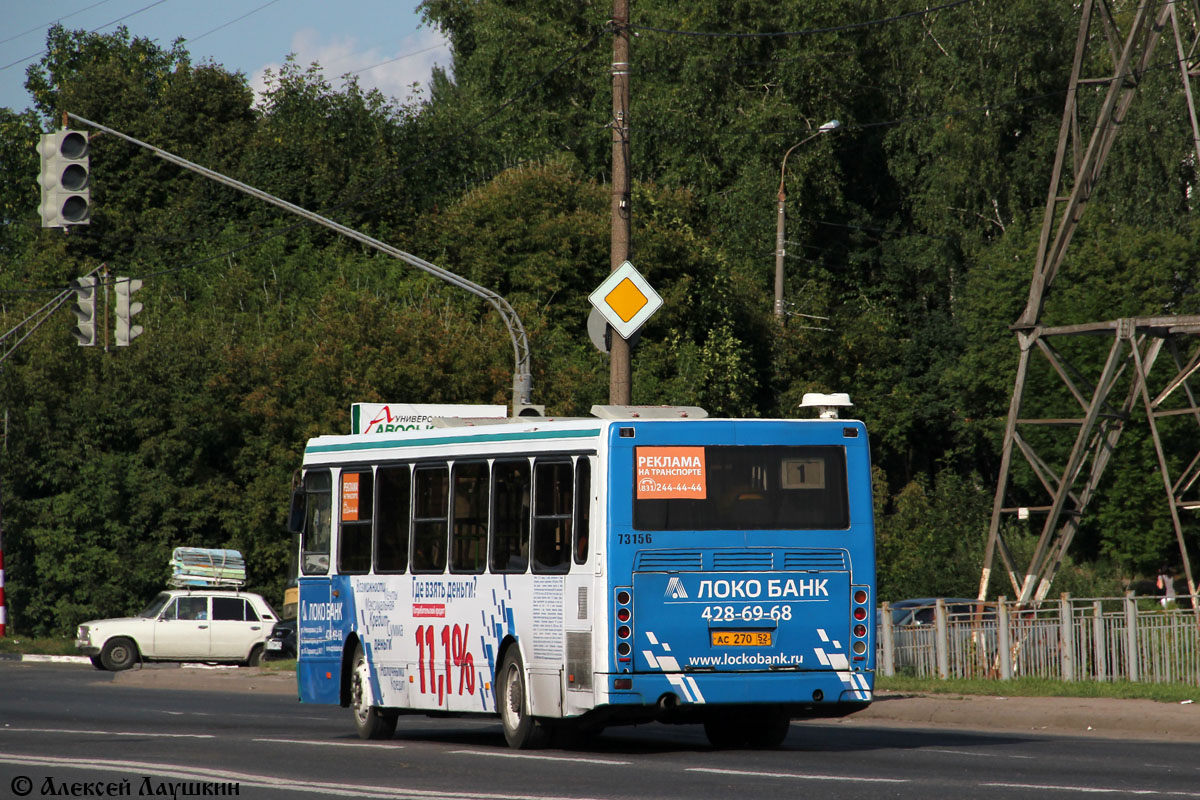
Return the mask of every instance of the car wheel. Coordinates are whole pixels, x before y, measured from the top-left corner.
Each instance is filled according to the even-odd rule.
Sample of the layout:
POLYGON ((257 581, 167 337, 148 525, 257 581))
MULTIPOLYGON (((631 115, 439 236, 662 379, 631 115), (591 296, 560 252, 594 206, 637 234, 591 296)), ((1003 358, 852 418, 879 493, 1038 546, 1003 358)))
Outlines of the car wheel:
POLYGON ((529 749, 543 746, 548 738, 547 728, 532 716, 525 713, 527 691, 522 661, 515 645, 507 651, 498 674, 496 684, 496 703, 501 718, 505 739, 512 749, 529 749))
POLYGON ((370 672, 361 644, 356 648, 350 679, 350 704, 353 712, 358 735, 363 739, 389 739, 394 735, 398 715, 394 712, 386 712, 371 703, 370 672))
POLYGON ((255 667, 260 666, 263 660, 264 646, 260 643, 253 647, 246 662, 246 666, 255 667))
POLYGON ((100 655, 101 664, 106 669, 112 671, 119 671, 131 668, 138 660, 138 652, 136 644, 130 639, 123 637, 116 637, 106 642, 100 655))

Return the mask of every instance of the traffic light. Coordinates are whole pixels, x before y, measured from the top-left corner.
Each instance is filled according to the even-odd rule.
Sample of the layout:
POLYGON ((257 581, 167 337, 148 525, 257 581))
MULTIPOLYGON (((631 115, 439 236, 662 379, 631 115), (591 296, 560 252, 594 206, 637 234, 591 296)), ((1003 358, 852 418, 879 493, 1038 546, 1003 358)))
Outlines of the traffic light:
POLYGON ((41 170, 39 181, 42 191, 41 209, 42 227, 66 227, 73 224, 90 224, 90 172, 87 133, 80 131, 63 129, 53 133, 41 135, 39 145, 41 160, 41 170))
POLYGON ((132 317, 140 312, 144 308, 141 302, 131 301, 132 295, 142 287, 142 280, 118 276, 115 280, 114 287, 116 295, 116 326, 115 337, 117 346, 128 346, 132 340, 143 333, 143 328, 139 325, 131 325, 132 317))
POLYGON ((96 342, 95 316, 96 312, 96 290, 97 278, 93 276, 86 276, 71 281, 76 297, 72 310, 78 320, 72 333, 80 346, 94 346, 96 342))

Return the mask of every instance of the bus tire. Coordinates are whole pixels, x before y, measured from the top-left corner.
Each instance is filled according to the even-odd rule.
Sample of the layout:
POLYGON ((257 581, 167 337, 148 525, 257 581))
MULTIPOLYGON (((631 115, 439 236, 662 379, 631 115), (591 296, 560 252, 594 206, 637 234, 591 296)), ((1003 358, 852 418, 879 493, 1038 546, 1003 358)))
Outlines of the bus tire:
POLYGON ((767 710, 751 716, 747 721, 746 730, 747 742, 751 748, 766 749, 774 749, 780 747, 786 738, 790 730, 791 718, 786 712, 771 710, 767 710))
POLYGON ((109 671, 121 671, 131 668, 137 663, 139 655, 136 644, 130 639, 123 637, 114 637, 106 642, 100 655, 101 665, 109 671))
POLYGON ((506 652, 496 682, 496 705, 501 718, 505 739, 512 749, 531 749, 543 746, 547 739, 547 730, 545 726, 526 712, 527 689, 522 662, 517 648, 513 646, 506 652))
POLYGON ((706 736, 712 746, 717 749, 735 749, 743 747, 746 743, 748 731, 747 727, 737 715, 730 713, 714 713, 704 718, 703 725, 706 736))
POLYGON ((371 705, 370 672, 361 644, 356 647, 350 678, 350 704, 354 717, 357 732, 360 738, 369 740, 378 739, 390 739, 394 734, 397 724, 398 714, 385 712, 377 706, 371 705))

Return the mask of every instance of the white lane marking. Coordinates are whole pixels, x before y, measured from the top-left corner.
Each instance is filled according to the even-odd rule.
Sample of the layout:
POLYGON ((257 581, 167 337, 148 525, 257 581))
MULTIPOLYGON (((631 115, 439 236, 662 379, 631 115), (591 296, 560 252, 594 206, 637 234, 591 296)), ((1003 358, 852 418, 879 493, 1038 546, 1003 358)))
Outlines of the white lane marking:
POLYGON ((629 765, 633 762, 606 759, 578 757, 546 756, 495 751, 455 750, 450 753, 455 754, 470 755, 499 758, 505 758, 560 762, 573 762, 606 765, 629 765))
POLYGON ((1011 783, 987 783, 979 785, 984 787, 1009 788, 1022 790, 1055 791, 1094 794, 1145 795, 1158 795, 1176 797, 1200 797, 1200 793, 1159 790, 1142 790, 1126 788, 1095 787, 1060 785, 1026 784, 1011 783))
POLYGON ((687 772, 697 772, 750 777, 785 778, 802 780, 858 782, 875 783, 910 783, 908 779, 875 778, 859 777, 855 776, 821 775, 731 770, 711 768, 688 768, 687 772))
POLYGON ((158 738, 214 739, 216 735, 200 734, 160 733, 137 731, 107 731, 87 729, 22 728, 6 726, 0 727, 0 733, 18 732, 25 733, 39 733, 85 735, 118 736, 130 736, 158 738))
POLYGON ((403 749, 404 745, 398 744, 370 743, 362 742, 347 742, 302 740, 279 738, 254 738, 250 741, 272 743, 340 747, 378 749, 403 749))
POLYGON ((1033 760, 1037 757, 1026 755, 1022 755, 998 753, 987 753, 930 748, 923 751, 925 752, 938 753, 979 757, 984 758, 996 758, 1019 759, 1033 760))
POLYGON ((235 783, 240 787, 285 789, 294 792, 345 797, 373 798, 377 800, 434 800, 438 798, 449 800, 589 800, 589 798, 571 798, 553 795, 450 792, 444 790, 430 791, 401 787, 367 786, 343 783, 303 781, 273 775, 233 772, 178 765, 135 761, 82 759, 27 755, 0 754, 0 764, 8 763, 23 766, 41 766, 133 774, 127 780, 140 786, 150 776, 195 781, 235 783))

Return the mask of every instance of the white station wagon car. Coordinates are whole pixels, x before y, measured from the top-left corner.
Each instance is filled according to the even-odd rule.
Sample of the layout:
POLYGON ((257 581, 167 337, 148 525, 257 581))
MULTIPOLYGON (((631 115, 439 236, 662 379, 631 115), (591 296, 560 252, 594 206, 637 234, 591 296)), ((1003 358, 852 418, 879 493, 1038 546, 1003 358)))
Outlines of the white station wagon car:
POLYGON ((89 621, 79 625, 76 645, 98 668, 116 671, 130 668, 139 661, 183 661, 233 663, 255 665, 261 661, 265 641, 279 617, 261 595, 233 590, 193 588, 163 591, 139 614, 132 617, 89 621))

